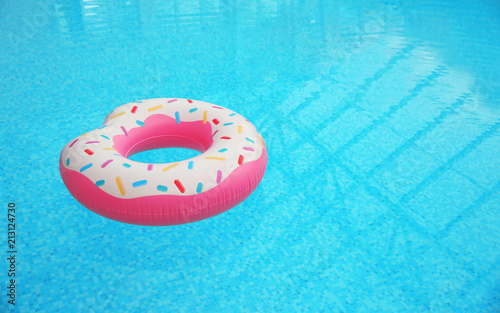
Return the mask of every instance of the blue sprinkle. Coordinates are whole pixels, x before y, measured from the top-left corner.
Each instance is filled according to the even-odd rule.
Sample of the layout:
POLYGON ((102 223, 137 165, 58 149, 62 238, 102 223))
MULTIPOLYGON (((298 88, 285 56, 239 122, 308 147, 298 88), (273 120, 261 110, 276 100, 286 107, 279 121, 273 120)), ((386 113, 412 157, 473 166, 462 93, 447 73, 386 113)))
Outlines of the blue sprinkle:
POLYGON ((246 137, 245 139, 253 143, 255 143, 253 140, 246 137))
POLYGON ((91 167, 92 165, 93 167, 93 163, 90 163, 84 166, 80 169, 80 172, 82 172, 91 167))
POLYGON ((223 124, 223 126, 228 126, 234 124, 232 123, 227 123, 223 124))
POLYGON ((192 108, 194 109, 189 110, 189 113, 193 113, 193 112, 197 111, 197 108, 192 108))
POLYGON ((141 125, 141 127, 145 125, 144 122, 137 120, 136 122, 140 127, 141 125))
POLYGON ((139 180, 141 181, 137 181, 132 184, 132 185, 134 188, 146 185, 147 184, 147 180, 139 180))
POLYGON ((122 165, 127 168, 130 168, 131 166, 131 165, 127 163, 123 163, 122 165))
POLYGON ((191 169, 189 170, 193 169, 194 161, 190 161, 188 164, 188 169, 191 169))
POLYGON ((167 192, 168 188, 167 187, 162 185, 158 185, 157 188, 157 190, 163 192, 167 192))
POLYGON ((66 165, 69 166, 70 162, 70 158, 67 158, 66 165))
POLYGON ((106 139, 110 140, 110 138, 104 135, 99 135, 102 137, 106 139))
POLYGON ((200 182, 197 186, 197 190, 196 188, 197 193, 201 193, 203 188, 203 184, 201 183, 200 182))
POLYGON ((175 113, 175 116, 177 124, 181 123, 180 122, 179 112, 177 110, 175 113))
POLYGON ((229 149, 226 148, 224 148, 220 150, 217 152, 221 152, 221 153, 226 151, 229 149))
POLYGON ((97 129, 102 129, 108 126, 106 125, 104 125, 100 127, 97 129))
POLYGON ((228 116, 232 116, 236 115, 236 113, 232 113, 228 116))
POLYGON ((103 184, 104 186, 105 181, 104 180, 100 180, 98 181, 94 184, 98 187, 102 186, 103 184))

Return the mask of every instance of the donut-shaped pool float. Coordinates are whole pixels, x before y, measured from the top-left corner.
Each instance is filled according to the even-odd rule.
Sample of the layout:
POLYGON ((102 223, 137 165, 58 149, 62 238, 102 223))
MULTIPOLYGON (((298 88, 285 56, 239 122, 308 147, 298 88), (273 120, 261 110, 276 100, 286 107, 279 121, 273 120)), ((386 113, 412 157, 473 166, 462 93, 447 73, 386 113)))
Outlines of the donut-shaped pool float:
POLYGON ((140 225, 175 225, 199 221, 219 214, 237 205, 253 192, 263 177, 267 163, 267 151, 262 137, 251 123, 239 114, 217 105, 188 99, 160 98, 128 103, 117 108, 107 115, 103 125, 72 140, 63 148, 59 162, 60 173, 66 186, 75 199, 93 212, 117 221, 140 225), (130 155, 147 150, 168 147, 177 147, 193 149, 202 152, 199 156, 177 162, 148 164, 127 159, 130 155))

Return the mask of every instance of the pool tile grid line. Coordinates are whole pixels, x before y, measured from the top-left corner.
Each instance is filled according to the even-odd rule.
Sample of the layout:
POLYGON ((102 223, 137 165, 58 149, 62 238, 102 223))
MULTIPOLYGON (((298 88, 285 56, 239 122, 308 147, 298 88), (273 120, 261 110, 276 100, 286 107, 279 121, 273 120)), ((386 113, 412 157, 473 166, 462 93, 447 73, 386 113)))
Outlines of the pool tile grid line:
MULTIPOLYGON (((349 92, 346 98, 350 99, 354 98, 354 101, 350 101, 346 104, 337 110, 325 120, 330 123, 336 120, 351 108, 356 107, 359 102, 366 96, 370 86, 396 65, 399 61, 408 57, 407 54, 416 48, 413 46, 406 46, 406 47, 397 52, 389 61, 372 76, 365 79, 363 83, 355 87, 353 91, 349 92)), ((301 111, 315 101, 319 99, 319 95, 321 95, 321 90, 316 92, 312 92, 310 97, 305 98, 297 107, 290 112, 287 116, 296 116, 301 111)), ((329 78, 330 81, 338 81, 335 79, 329 78)), ((327 126, 325 125, 321 125, 320 128, 327 126)))
MULTIPOLYGON (((342 153, 349 148, 358 142, 374 129, 381 125, 385 122, 393 115, 399 110, 405 106, 413 99, 417 97, 419 93, 423 88, 431 86, 431 83, 441 75, 445 68, 440 66, 434 71, 415 86, 410 92, 410 94, 401 99, 400 102, 390 107, 389 110, 384 113, 376 119, 372 121, 370 125, 366 127, 357 134, 346 143, 337 149, 334 153, 337 154, 342 153)), ((328 123, 332 123, 329 120, 328 123)), ((323 125, 323 127, 327 125, 323 125)))
MULTIPOLYGON (((345 200, 346 196, 355 191, 360 186, 364 187, 371 195, 388 203, 392 206, 396 207, 398 212, 404 220, 408 221, 408 225, 419 233, 428 237, 432 237, 434 241, 438 241, 435 235, 430 234, 422 227, 405 211, 404 203, 412 198, 409 198, 405 201, 399 201, 396 203, 392 201, 382 194, 379 189, 368 182, 366 175, 360 175, 356 174, 339 158, 334 154, 330 154, 330 158, 336 161, 339 166, 355 179, 357 183, 349 187, 347 191, 335 199, 336 202, 341 202, 345 200)), ((499 122, 481 135, 460 152, 457 154, 461 158, 472 151, 472 147, 476 146, 486 138, 495 132, 500 124, 499 122)), ((312 144, 315 145, 319 145, 325 149, 329 148, 320 144, 313 138, 309 136, 301 129, 295 127, 295 131, 298 132, 312 144)), ((439 170, 439 168, 428 176, 433 180, 437 178, 450 167, 445 165, 444 170, 439 170)), ((294 178, 295 173, 286 171, 285 169, 281 169, 294 178)), ((432 182, 428 178, 423 180, 432 182)), ((320 167, 319 163, 316 167, 320 167)), ((422 190, 422 186, 418 191, 422 190)), ((451 251, 448 252, 452 255, 451 251)), ((467 263, 463 261, 465 265, 467 263)), ((454 162, 459 160, 456 159, 454 162)))
POLYGON ((500 127, 500 121, 498 121, 492 125, 488 129, 478 136, 461 150, 448 160, 440 165, 438 168, 429 175, 414 188, 402 196, 399 202, 402 203, 406 202, 413 198, 426 186, 441 176, 445 172, 453 166, 456 162, 460 160, 468 154, 472 152, 477 146, 496 132, 500 127))
POLYGON ((448 116, 452 114, 460 107, 469 99, 470 94, 466 93, 460 96, 458 100, 447 107, 443 109, 439 115, 428 122, 426 122, 426 126, 417 131, 414 135, 405 141, 395 150, 388 155, 380 162, 365 174, 369 177, 373 176, 377 171, 383 168, 402 154, 406 150, 415 144, 414 142, 426 134, 430 132, 443 123, 448 116))
MULTIPOLYGON (((348 172, 357 182, 357 184, 353 184, 345 193, 341 194, 335 201, 341 202, 345 199, 347 195, 355 191, 359 187, 357 185, 365 187, 368 192, 373 196, 384 201, 397 208, 398 213, 407 223, 412 228, 424 236, 432 238, 432 241, 439 245, 441 249, 447 250, 447 255, 452 256, 455 254, 446 247, 441 247, 437 234, 430 234, 415 221, 406 211, 405 213, 404 201, 400 201, 395 203, 383 195, 378 188, 370 184, 365 177, 361 177, 352 172, 349 167, 344 164, 337 156, 333 155, 332 159, 336 160, 337 164, 342 166, 344 170, 348 172)), ((497 125, 481 135, 459 153, 457 155, 461 156, 460 158, 473 151, 471 147, 475 146, 498 129, 497 125)), ((492 192, 486 192, 476 204, 482 205, 487 198, 493 194, 493 190, 492 192)), ((303 134, 303 138, 307 138, 313 144, 317 144, 314 139, 304 135, 302 131, 303 130, 295 129, 303 134)), ((438 175, 429 175, 435 179, 447 170, 450 167, 446 167, 442 172, 438 170, 438 175)), ((462 265, 468 265, 467 261, 461 260, 462 265)), ((469 271, 473 271, 472 267, 468 266, 469 271)))
POLYGON ((461 211, 461 213, 452 220, 445 226, 443 230, 437 232, 437 235, 444 237, 447 235, 458 221, 462 220, 474 213, 474 210, 481 206, 485 203, 491 198, 498 192, 500 191, 500 182, 497 182, 493 187, 487 190, 482 194, 474 201, 471 204, 461 211))

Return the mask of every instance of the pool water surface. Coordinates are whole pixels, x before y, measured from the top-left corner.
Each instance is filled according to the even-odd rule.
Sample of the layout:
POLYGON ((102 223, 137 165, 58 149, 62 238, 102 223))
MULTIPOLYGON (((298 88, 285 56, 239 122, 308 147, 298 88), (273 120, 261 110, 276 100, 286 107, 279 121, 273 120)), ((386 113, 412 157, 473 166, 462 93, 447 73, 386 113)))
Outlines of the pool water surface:
MULTIPOLYGON (((5 0, 0 3, 0 60, 2 204, 4 208, 1 227, 3 240, 0 312, 499 312, 500 300, 500 4, 494 0, 464 1, 315 1, 311 0, 243 1, 219 0, 199 1, 116 0, 22 1, 5 0), (69 140, 101 125, 106 115, 119 105, 137 100, 164 97, 196 99, 227 107, 247 117, 260 131, 268 147, 269 160, 265 177, 254 193, 240 205, 216 217, 191 224, 168 227, 143 227, 119 223, 96 215, 79 204, 65 188, 58 170, 59 153, 69 140), (7 204, 16 204, 16 307, 8 304, 7 204)), ((133 160, 169 162, 196 156, 196 151, 162 149, 134 155, 133 160)))

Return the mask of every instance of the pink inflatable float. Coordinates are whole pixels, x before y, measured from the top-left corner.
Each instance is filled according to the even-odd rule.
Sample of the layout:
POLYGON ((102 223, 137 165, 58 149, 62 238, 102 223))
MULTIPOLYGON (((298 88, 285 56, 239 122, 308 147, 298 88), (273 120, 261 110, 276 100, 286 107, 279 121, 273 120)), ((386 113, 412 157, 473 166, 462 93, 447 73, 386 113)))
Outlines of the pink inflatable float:
POLYGON ((194 100, 161 98, 128 103, 117 108, 107 116, 103 125, 72 140, 64 148, 60 156, 60 172, 65 185, 76 200, 92 211, 108 218, 122 222, 141 225, 173 225, 199 221, 219 214, 237 205, 252 193, 263 177, 267 162, 267 153, 264 141, 254 126, 242 116, 228 109, 208 103, 194 100), (148 164, 127 159, 130 155, 147 150, 167 147, 180 147, 193 149, 203 153, 193 158, 172 163, 148 164))

